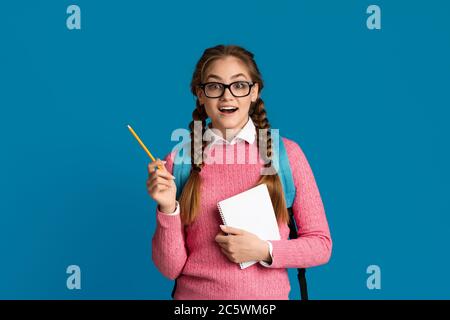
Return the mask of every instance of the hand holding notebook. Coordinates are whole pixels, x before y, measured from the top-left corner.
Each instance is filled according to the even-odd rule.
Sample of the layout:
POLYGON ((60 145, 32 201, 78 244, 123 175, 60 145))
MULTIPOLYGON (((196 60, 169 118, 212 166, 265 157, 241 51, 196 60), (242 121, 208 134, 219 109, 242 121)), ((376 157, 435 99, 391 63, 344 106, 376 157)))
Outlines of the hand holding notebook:
MULTIPOLYGON (((254 234, 263 240, 280 240, 280 236, 275 214, 270 196, 266 184, 261 184, 257 186, 231 197, 218 202, 217 204, 222 220, 225 225, 245 230, 254 234)), ((240 263, 241 270, 258 262, 256 260, 240 263)))

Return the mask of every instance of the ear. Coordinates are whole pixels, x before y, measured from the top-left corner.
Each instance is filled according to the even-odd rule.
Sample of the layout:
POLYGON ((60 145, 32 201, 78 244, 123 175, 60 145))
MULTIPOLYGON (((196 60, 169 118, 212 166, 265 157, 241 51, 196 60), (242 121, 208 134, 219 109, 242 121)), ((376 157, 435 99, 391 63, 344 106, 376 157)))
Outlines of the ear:
POLYGON ((257 83, 256 82, 252 88, 251 93, 251 98, 252 102, 254 102, 258 99, 259 95, 259 84, 257 83))
POLYGON ((199 100, 201 106, 202 105, 206 102, 203 100, 205 99, 204 97, 204 93, 202 89, 198 87, 197 86, 196 93, 196 94, 199 100))

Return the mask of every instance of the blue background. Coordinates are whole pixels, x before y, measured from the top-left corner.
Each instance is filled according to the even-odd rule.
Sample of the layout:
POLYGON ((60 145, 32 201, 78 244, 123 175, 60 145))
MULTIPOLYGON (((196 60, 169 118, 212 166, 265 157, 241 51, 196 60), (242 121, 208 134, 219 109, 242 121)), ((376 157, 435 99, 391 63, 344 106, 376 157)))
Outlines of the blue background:
MULTIPOLYGON (((205 48, 221 43, 242 45, 254 53, 267 87, 262 92, 271 125, 301 145, 313 169, 324 203, 334 242, 333 254, 329 264, 308 270, 310 297, 314 299, 387 299, 450 298, 449 255, 449 113, 450 1, 243 1, 239 2, 189 1, 79 1, 3 1, 0 5, 0 71, 1 149, 0 176, 0 298, 7 299, 169 299, 173 283, 158 272, 151 260, 151 240, 155 225, 155 204, 146 191, 147 166, 149 159, 125 127, 130 123, 157 157, 163 157, 175 145, 169 140, 172 130, 188 125, 195 104, 188 87, 195 64, 205 48), (82 30, 69 31, 66 26, 66 9, 71 4, 80 5, 82 30), (368 30, 366 8, 371 4, 380 5, 382 30, 368 30), (373 263, 381 267, 381 290, 368 290, 366 268, 373 263), (81 267, 81 290, 68 290, 66 269, 71 263, 81 267)), ((292 283, 291 298, 298 298, 298 285, 291 269, 292 283)))

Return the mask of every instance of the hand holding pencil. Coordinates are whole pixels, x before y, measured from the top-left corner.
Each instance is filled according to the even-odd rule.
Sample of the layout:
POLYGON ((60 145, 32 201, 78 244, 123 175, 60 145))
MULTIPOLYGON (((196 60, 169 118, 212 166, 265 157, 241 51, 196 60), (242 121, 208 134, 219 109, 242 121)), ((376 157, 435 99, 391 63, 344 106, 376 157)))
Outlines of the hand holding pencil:
POLYGON ((164 213, 171 213, 175 211, 176 207, 176 186, 174 181, 175 177, 166 170, 165 165, 165 161, 161 161, 159 158, 155 159, 146 146, 132 128, 128 124, 128 128, 144 150, 153 161, 148 166, 148 170, 147 189, 150 196, 158 203, 160 211, 164 213), (161 170, 156 170, 157 168, 161 170))

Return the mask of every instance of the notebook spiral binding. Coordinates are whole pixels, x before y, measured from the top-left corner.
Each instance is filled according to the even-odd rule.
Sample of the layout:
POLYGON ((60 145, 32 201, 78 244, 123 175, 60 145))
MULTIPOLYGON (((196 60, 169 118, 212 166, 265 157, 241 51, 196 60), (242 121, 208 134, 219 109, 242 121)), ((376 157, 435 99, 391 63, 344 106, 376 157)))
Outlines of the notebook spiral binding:
POLYGON ((222 221, 224 225, 227 225, 224 217, 222 213, 221 206, 220 208, 220 203, 217 203, 217 205, 222 221))
MULTIPOLYGON (((217 205, 219 212, 220 215, 223 223, 226 227, 227 225, 224 215, 222 213, 221 206, 220 208, 220 204, 218 201, 217 205)), ((240 262, 239 264, 242 269, 243 265, 242 262, 241 264, 240 262)))

